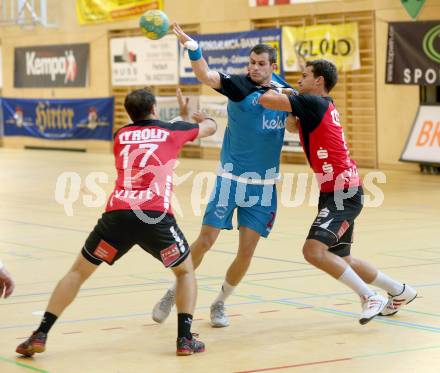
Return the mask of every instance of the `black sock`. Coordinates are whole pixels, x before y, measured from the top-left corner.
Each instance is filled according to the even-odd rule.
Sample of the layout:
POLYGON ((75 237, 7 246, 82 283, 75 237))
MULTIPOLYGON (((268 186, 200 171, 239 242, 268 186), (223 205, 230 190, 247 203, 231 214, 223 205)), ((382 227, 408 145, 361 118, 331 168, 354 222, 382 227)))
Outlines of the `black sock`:
POLYGON ((191 314, 183 313, 179 313, 178 316, 178 338, 185 337, 189 339, 192 339, 191 328, 193 317, 191 314))
POLYGON ((58 317, 55 315, 49 312, 45 312, 42 320, 40 325, 36 331, 37 332, 42 332, 47 334, 50 330, 56 321, 58 317))

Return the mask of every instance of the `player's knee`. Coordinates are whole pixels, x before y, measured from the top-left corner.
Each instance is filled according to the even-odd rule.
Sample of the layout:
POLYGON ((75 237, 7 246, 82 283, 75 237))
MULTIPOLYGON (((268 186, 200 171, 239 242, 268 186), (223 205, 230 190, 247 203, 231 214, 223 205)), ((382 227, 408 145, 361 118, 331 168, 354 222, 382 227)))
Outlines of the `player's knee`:
POLYGON ((201 250, 202 252, 206 252, 214 245, 215 241, 215 238, 210 235, 206 234, 203 234, 202 236, 201 234, 197 240, 197 245, 200 251, 201 250))
POLYGON ((254 254, 255 248, 253 247, 240 247, 237 254, 237 257, 240 261, 245 262, 250 262, 252 259, 254 254))
POLYGON ((322 250, 312 245, 305 244, 303 248, 303 255, 306 261, 313 265, 321 261, 323 255, 322 250))
POLYGON ((176 266, 171 268, 176 276, 179 277, 183 276, 194 275, 194 269, 193 265, 190 254, 183 262, 176 266))

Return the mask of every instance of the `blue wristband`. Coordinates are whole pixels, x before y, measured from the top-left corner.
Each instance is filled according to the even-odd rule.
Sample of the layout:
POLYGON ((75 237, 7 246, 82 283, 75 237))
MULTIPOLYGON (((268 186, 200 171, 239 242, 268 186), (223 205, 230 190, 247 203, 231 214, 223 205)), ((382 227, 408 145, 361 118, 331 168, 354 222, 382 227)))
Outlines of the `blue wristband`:
POLYGON ((202 51, 200 47, 200 45, 195 51, 189 50, 188 49, 188 53, 190 60, 195 61, 200 60, 202 57, 202 51))

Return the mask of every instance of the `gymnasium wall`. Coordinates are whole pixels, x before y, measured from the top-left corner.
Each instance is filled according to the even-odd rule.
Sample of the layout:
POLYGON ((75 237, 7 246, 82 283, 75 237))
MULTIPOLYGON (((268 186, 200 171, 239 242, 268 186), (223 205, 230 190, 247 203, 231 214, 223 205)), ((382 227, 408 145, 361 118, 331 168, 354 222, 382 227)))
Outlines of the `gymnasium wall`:
MULTIPOLYGON (((46 29, 39 27, 32 30, 22 30, 17 27, 1 27, 0 36, 3 52, 3 85, 2 93, 4 97, 53 98, 70 98, 103 97, 111 95, 109 65, 108 34, 109 30, 123 30, 137 27, 137 20, 91 26, 81 26, 77 24, 74 0, 61 1, 49 0, 49 21, 54 20, 58 23, 58 28, 46 29), (15 46, 22 46, 80 42, 90 43, 90 63, 89 86, 85 88, 53 89, 17 89, 13 87, 13 52, 15 46)), ((264 7, 252 8, 248 6, 248 0, 225 0, 221 1, 205 0, 165 0, 165 11, 171 19, 183 24, 199 24, 201 33, 230 32, 249 29, 255 21, 278 17, 281 18, 342 13, 374 11, 375 25, 376 100, 377 110, 375 119, 377 123, 377 165, 381 168, 415 169, 415 166, 399 163, 398 159, 416 112, 419 100, 419 86, 384 85, 387 21, 411 20, 398 0, 342 0, 311 4, 300 4, 293 6, 264 7)), ((427 0, 418 18, 419 20, 440 19, 440 4, 438 0, 427 0)), ((202 93, 211 94, 212 90, 203 88, 202 93)), ((98 146, 102 150, 108 150, 107 146, 103 148, 98 146)), ((5 141, 4 146, 12 145, 5 141)))

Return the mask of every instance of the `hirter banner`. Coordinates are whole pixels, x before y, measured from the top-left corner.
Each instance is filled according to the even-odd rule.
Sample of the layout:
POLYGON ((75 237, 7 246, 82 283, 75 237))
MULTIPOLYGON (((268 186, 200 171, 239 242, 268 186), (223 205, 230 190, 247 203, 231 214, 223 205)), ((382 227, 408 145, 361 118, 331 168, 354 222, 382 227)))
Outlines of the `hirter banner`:
POLYGON ((112 137, 114 98, 78 99, 69 99, 65 100, 55 99, 27 99, 5 98, 1 99, 1 108, 4 127, 4 136, 24 136, 55 140, 88 139, 111 141, 112 137))
POLYGON ((440 20, 435 21, 411 22, 397 22, 389 24, 388 33, 388 42, 386 66, 386 83, 391 84, 426 85, 440 85, 440 20))
POLYGON ((83 87, 87 86, 87 80, 89 57, 89 44, 68 44, 64 45, 50 45, 31 47, 25 47, 15 48, 14 55, 14 87, 19 88, 31 87, 35 88, 52 87, 83 87))

